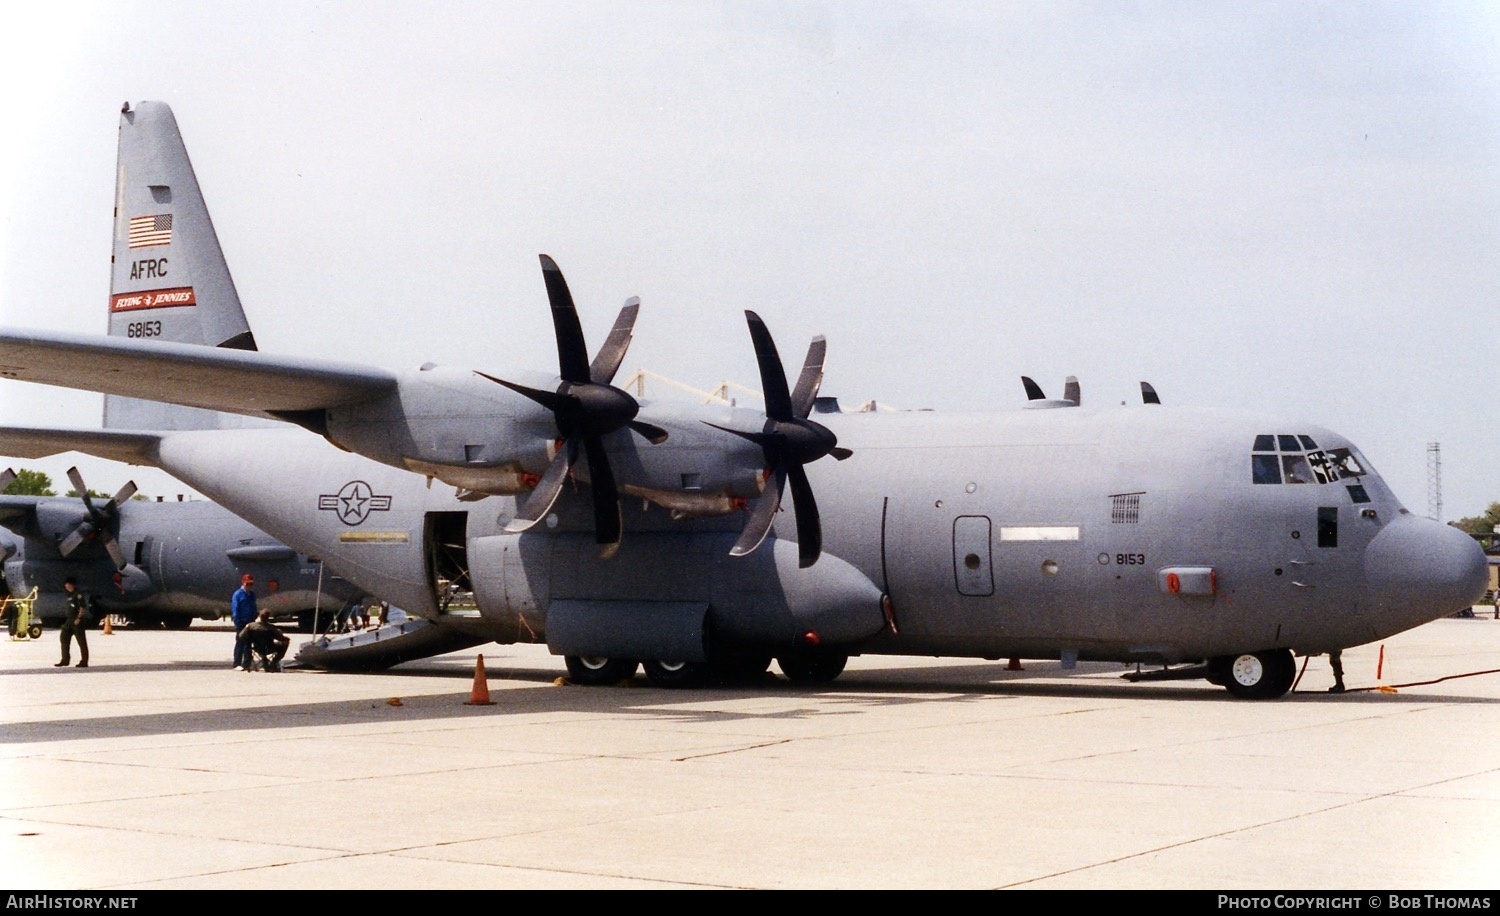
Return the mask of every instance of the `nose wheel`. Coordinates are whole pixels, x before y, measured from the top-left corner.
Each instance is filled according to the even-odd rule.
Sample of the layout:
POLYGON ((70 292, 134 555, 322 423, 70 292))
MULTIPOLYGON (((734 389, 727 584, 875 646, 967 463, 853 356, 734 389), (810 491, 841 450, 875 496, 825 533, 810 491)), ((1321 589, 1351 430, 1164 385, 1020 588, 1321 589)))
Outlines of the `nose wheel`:
POLYGON ((1209 681, 1225 687, 1235 698, 1259 700, 1274 699, 1283 696, 1291 687, 1295 678, 1296 666, 1291 652, 1285 648, 1252 653, 1217 657, 1209 661, 1209 681))

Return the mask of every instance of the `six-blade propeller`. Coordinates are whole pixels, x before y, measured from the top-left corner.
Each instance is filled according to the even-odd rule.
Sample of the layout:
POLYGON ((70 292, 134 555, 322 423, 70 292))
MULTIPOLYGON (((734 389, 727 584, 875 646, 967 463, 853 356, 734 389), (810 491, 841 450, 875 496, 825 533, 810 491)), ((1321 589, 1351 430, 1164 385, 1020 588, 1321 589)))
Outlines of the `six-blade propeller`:
POLYGON ((843 461, 853 453, 837 445, 837 437, 823 425, 808 419, 821 384, 826 343, 822 336, 814 337, 794 390, 789 391, 783 365, 768 329, 756 312, 746 310, 746 317, 756 354, 766 409, 766 420, 760 432, 747 432, 710 424, 761 446, 769 475, 765 487, 741 535, 731 551, 731 556, 743 556, 755 550, 768 534, 780 505, 784 486, 790 482, 797 521, 800 567, 812 566, 820 556, 822 541, 820 515, 803 466, 827 455, 843 461))
POLYGON ((506 530, 524 532, 548 513, 582 453, 586 459, 593 499, 596 539, 607 558, 619 548, 622 526, 619 492, 602 438, 627 427, 657 445, 669 435, 661 427, 635 420, 640 405, 628 393, 610 384, 628 349, 640 303, 635 297, 626 301, 607 339, 590 363, 576 307, 562 273, 553 259, 543 253, 540 258, 551 310, 558 352, 560 383, 555 392, 535 389, 481 373, 486 378, 519 393, 551 411, 563 441, 554 458, 506 530))

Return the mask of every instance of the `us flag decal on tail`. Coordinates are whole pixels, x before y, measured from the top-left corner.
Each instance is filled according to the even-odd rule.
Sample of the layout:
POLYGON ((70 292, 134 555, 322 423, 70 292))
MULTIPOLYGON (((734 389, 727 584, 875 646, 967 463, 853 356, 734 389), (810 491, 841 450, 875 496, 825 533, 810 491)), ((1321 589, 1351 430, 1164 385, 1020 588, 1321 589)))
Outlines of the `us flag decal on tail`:
POLYGON ((128 230, 128 249, 134 249, 171 244, 173 215, 169 213, 130 218, 128 230))

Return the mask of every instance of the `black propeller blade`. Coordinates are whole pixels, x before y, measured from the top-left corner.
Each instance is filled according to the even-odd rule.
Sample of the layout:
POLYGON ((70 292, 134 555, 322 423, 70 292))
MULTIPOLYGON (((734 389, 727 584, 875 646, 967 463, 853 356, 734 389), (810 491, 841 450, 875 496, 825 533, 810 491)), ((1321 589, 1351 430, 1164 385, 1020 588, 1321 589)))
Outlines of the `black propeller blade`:
POLYGON ((852 451, 838 446, 835 434, 809 417, 822 379, 826 342, 822 336, 814 337, 795 388, 788 390, 784 368, 771 335, 760 317, 752 311, 745 312, 756 355, 766 407, 766 421, 761 431, 750 433, 710 424, 761 446, 768 470, 766 485, 740 537, 730 552, 733 557, 752 553, 766 537, 780 507, 784 486, 790 481, 793 503, 796 508, 800 567, 813 566, 821 554, 821 521, 814 496, 803 466, 828 454, 841 461, 850 457, 852 451))
POLYGON ((588 467, 593 496, 596 537, 605 558, 613 554, 620 544, 622 523, 618 489, 602 440, 605 435, 627 427, 656 445, 667 439, 666 430, 635 419, 640 406, 628 393, 610 384, 628 349, 639 308, 638 298, 627 300, 604 344, 591 364, 576 308, 562 272, 550 257, 542 253, 540 260, 551 309, 558 352, 560 383, 556 391, 544 391, 517 384, 482 373, 477 373, 530 399, 552 412, 563 440, 553 460, 507 530, 517 533, 528 529, 547 514, 582 452, 588 467))
POLYGON ((1149 382, 1141 381, 1140 384, 1143 403, 1149 405, 1160 405, 1161 401, 1153 386, 1149 382))
POLYGON ((58 544, 58 550, 63 557, 68 557, 80 546, 87 541, 96 539, 102 542, 117 570, 125 569, 127 561, 113 533, 111 523, 118 515, 120 507, 135 494, 137 487, 133 481, 128 481, 104 507, 95 507, 82 477, 77 467, 71 467, 66 474, 85 504, 86 518, 58 544))

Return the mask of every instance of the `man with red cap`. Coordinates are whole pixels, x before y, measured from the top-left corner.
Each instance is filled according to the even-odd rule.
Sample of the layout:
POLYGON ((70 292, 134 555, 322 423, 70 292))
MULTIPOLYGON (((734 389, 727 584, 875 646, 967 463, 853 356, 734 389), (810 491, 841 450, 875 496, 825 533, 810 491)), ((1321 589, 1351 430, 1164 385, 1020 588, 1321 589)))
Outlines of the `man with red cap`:
POLYGON ((234 594, 231 601, 231 618, 235 629, 236 637, 234 652, 234 670, 249 671, 251 665, 250 646, 245 627, 257 619, 258 613, 253 589, 254 579, 251 574, 242 575, 241 586, 234 594))

